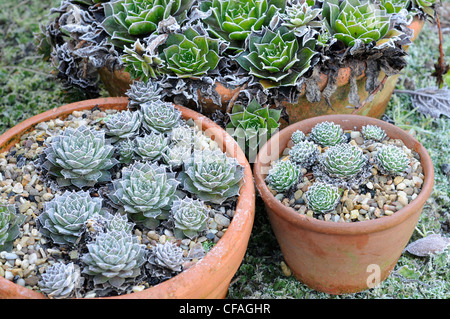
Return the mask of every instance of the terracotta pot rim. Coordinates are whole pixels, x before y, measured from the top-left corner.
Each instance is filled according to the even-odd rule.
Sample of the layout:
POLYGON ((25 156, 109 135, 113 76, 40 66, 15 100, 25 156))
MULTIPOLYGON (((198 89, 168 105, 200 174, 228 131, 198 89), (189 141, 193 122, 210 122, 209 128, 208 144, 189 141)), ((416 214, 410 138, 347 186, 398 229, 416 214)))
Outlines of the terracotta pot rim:
MULTIPOLYGON (((244 154, 234 139, 219 126, 208 118, 186 107, 175 105, 183 113, 182 118, 191 118, 201 123, 204 130, 208 129, 217 140, 222 141, 228 155, 237 159, 244 168, 244 181, 241 187, 235 213, 227 230, 223 236, 205 256, 193 266, 168 280, 139 292, 117 296, 98 298, 103 299, 144 298, 191 298, 187 293, 177 295, 176 285, 185 287, 191 285, 197 288, 202 286, 200 282, 203 277, 209 274, 213 276, 219 271, 213 265, 225 263, 239 253, 239 249, 235 248, 237 242, 249 239, 254 220, 255 206, 255 190, 251 168, 244 154)), ((0 135, 0 152, 4 152, 16 143, 20 136, 33 129, 38 123, 70 114, 74 111, 90 109, 99 106, 105 109, 122 109, 123 105, 128 103, 128 97, 110 97, 87 100, 64 105, 28 118, 0 135)), ((45 298, 45 295, 13 283, 0 276, 0 292, 12 289, 17 289, 16 297, 35 298, 45 298)))
POLYGON ((340 115, 325 115, 307 119, 290 125, 273 136, 262 148, 258 154, 254 166, 254 175, 256 186, 266 205, 270 207, 272 211, 280 217, 294 224, 299 227, 326 234, 358 235, 366 233, 382 231, 400 223, 410 217, 414 212, 414 207, 422 207, 432 192, 434 181, 434 171, 431 159, 425 148, 413 137, 401 129, 391 124, 381 120, 365 116, 357 115, 340 115), (263 154, 267 153, 267 147, 280 136, 290 134, 299 129, 306 123, 318 123, 324 121, 347 121, 351 122, 357 119, 366 121, 365 125, 370 124, 378 125, 384 129, 389 128, 394 130, 401 136, 403 141, 407 136, 414 142, 414 150, 420 155, 424 176, 424 181, 421 191, 416 198, 407 205, 393 214, 393 215, 371 220, 346 223, 339 223, 321 220, 304 215, 298 214, 293 208, 284 206, 281 202, 277 200, 269 190, 264 180, 265 176, 261 175, 262 162, 263 154))

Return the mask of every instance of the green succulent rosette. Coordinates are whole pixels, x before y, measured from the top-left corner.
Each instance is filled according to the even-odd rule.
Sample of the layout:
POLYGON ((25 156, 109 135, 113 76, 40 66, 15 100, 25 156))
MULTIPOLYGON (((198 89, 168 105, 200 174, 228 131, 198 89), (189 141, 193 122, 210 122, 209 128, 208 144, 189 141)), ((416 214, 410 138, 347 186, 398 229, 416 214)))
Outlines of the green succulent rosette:
POLYGON ((105 20, 102 22, 102 26, 109 35, 111 41, 114 45, 122 48, 126 44, 133 44, 138 38, 142 38, 150 35, 158 29, 158 23, 172 16, 180 23, 186 19, 187 12, 195 0, 118 0, 104 3, 105 20))
POLYGON ((263 107, 255 100, 252 100, 247 107, 239 104, 234 104, 230 117, 230 121, 226 129, 232 129, 231 134, 236 140, 241 148, 245 151, 247 158, 251 161, 253 161, 257 153, 259 145, 266 142, 279 126, 280 125, 279 121, 281 113, 281 110, 269 109, 269 106, 263 107))
POLYGON ((20 232, 19 228, 23 223, 26 217, 26 215, 20 213, 16 213, 16 209, 14 205, 6 205, 0 204, 0 251, 11 251, 13 247, 13 242, 18 236, 20 232))
POLYGON ((280 0, 209 0, 200 2, 200 10, 204 12, 208 12, 212 13, 202 21, 208 25, 208 31, 215 37, 230 43, 229 49, 240 53, 244 47, 244 42, 253 30, 261 30, 263 26, 269 26, 272 19, 276 16, 277 12, 283 12, 285 7, 285 0, 280 0))
POLYGON ((164 64, 160 69, 165 73, 175 75, 180 78, 200 78, 216 68, 220 60, 220 44, 219 40, 209 37, 206 32, 203 34, 190 26, 182 33, 170 33, 164 45, 159 46, 160 58, 164 64))
POLYGON ((296 36, 294 32, 289 30, 285 27, 281 27, 274 31, 266 29, 262 32, 252 34, 249 39, 247 50, 237 57, 237 61, 241 67, 257 78, 264 89, 286 86, 295 86, 299 78, 309 70, 312 64, 312 59, 315 55, 314 49, 316 40, 313 38, 300 40, 296 36))
POLYGON ((323 5, 323 17, 329 32, 337 39, 341 41, 349 47, 354 46, 357 42, 361 42, 367 44, 373 41, 377 41, 385 37, 390 29, 390 23, 391 15, 387 14, 385 10, 381 10, 371 3, 366 1, 354 0, 349 0, 339 3, 339 0, 326 0, 323 5))
POLYGON ((323 24, 319 19, 322 9, 313 7, 314 3, 314 0, 310 1, 306 1, 302 2, 298 1, 290 3, 286 6, 285 13, 279 14, 283 20, 282 25, 294 30, 297 36, 301 37, 312 28, 321 28, 323 24))

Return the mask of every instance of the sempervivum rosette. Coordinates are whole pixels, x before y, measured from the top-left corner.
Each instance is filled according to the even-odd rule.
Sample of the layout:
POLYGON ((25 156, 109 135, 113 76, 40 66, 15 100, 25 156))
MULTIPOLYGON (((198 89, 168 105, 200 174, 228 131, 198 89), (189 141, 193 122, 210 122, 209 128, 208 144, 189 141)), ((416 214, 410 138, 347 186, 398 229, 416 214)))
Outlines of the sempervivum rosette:
POLYGON ((211 38, 201 26, 197 25, 196 27, 190 27, 179 33, 170 33, 165 43, 158 48, 160 54, 159 58, 163 61, 162 71, 167 74, 175 75, 180 78, 200 78, 216 68, 219 62, 220 58, 221 45, 219 40, 211 38))
POLYGON ((183 251, 180 247, 173 243, 169 242, 166 242, 163 244, 158 243, 151 251, 148 258, 148 262, 145 266, 149 271, 151 276, 157 278, 162 279, 166 279, 172 277, 173 275, 182 271, 182 265, 185 260, 183 256, 183 251))
POLYGON ((299 166, 295 163, 287 159, 278 161, 271 167, 266 178, 269 187, 273 190, 279 192, 283 192, 287 191, 296 184, 299 180, 301 176, 301 170, 299 166))
POLYGON ((102 199, 99 197, 92 198, 88 192, 81 191, 75 192, 66 191, 61 195, 56 195, 52 201, 45 203, 44 210, 38 219, 40 227, 40 232, 46 236, 51 238, 54 243, 59 244, 63 244, 74 245, 80 237, 84 231, 84 223, 96 214, 102 214, 102 199))
POLYGON ((106 135, 110 136, 112 143, 129 138, 132 138, 138 135, 142 120, 142 114, 138 111, 130 112, 132 111, 126 110, 114 114, 110 116, 105 119, 106 131, 106 135))
POLYGON ((209 209, 202 201, 189 198, 188 196, 183 199, 179 199, 175 200, 171 209, 171 215, 174 222, 175 234, 182 238, 182 235, 187 236, 185 237, 193 238, 198 235, 198 233, 206 229, 206 223, 208 219, 209 213, 209 209))
POLYGON ((79 268, 73 263, 66 264, 59 262, 50 266, 42 275, 41 279, 38 283, 40 290, 44 293, 48 295, 48 297, 57 299, 62 298, 67 298, 71 296, 79 286, 82 280, 79 268))
POLYGON ((253 32, 249 38, 248 46, 244 52, 237 57, 237 61, 241 67, 257 78, 264 89, 285 86, 295 86, 301 76, 307 72, 312 65, 312 61, 315 54, 314 50, 316 40, 313 38, 299 40, 296 36, 294 32, 289 30, 285 27, 281 27, 274 31, 266 29, 260 32, 253 32))
POLYGON ((19 227, 21 226, 25 219, 26 215, 20 213, 16 213, 16 209, 14 205, 7 204, 9 205, 0 205, 0 251, 8 251, 12 250, 14 241, 20 233, 19 227))
POLYGON ((93 242, 87 244, 88 252, 80 258, 86 266, 84 268, 82 272, 93 277, 93 281, 95 285, 110 285, 115 288, 121 288, 127 281, 132 281, 141 273, 140 268, 145 263, 145 245, 141 245, 137 236, 133 236, 125 231, 110 230, 103 233, 99 233, 93 242))
POLYGON ((175 198, 175 193, 179 183, 175 178, 175 173, 168 173, 167 166, 154 163, 148 163, 136 162, 130 166, 122 169, 122 178, 113 181, 115 192, 109 196, 115 204, 122 206, 125 212, 127 212, 132 219, 137 222, 142 222, 144 226, 151 228, 155 227, 160 223, 157 219, 166 217, 175 198))
POLYGON ((114 147, 105 143, 105 131, 92 129, 85 126, 81 126, 76 129, 68 127, 63 133, 53 138, 48 147, 44 150, 46 160, 43 166, 49 174, 55 176, 59 186, 68 186, 72 185, 81 188, 87 186, 93 186, 100 182, 111 181, 111 175, 109 171, 118 161, 111 157, 114 155, 114 147))
POLYGON ((340 200, 339 189, 337 187, 320 182, 316 182, 311 186, 309 187, 305 194, 307 204, 309 209, 313 210, 316 213, 325 213, 331 211, 336 207, 340 200))
POLYGON ((179 125, 181 117, 181 111, 175 108, 173 104, 169 102, 164 102, 160 100, 155 100, 141 104, 141 109, 143 116, 143 128, 150 132, 153 131, 160 133, 170 132, 174 127, 179 125))
POLYGON ((184 189, 191 193, 201 200, 217 204, 221 204, 228 198, 238 195, 241 185, 241 181, 244 175, 244 168, 235 158, 229 157, 219 149, 212 150, 206 149, 202 151, 195 150, 190 158, 184 161, 184 170, 180 174, 180 178, 182 182, 184 189))
POLYGON ((242 51, 244 47, 244 42, 253 30, 260 30, 265 26, 269 26, 271 21, 276 17, 276 13, 284 10, 285 4, 285 0, 239 0, 235 1, 221 0, 208 0, 200 2, 200 9, 204 12, 210 12, 209 16, 202 20, 208 25, 208 31, 216 37, 230 43, 229 48, 237 52, 242 51))

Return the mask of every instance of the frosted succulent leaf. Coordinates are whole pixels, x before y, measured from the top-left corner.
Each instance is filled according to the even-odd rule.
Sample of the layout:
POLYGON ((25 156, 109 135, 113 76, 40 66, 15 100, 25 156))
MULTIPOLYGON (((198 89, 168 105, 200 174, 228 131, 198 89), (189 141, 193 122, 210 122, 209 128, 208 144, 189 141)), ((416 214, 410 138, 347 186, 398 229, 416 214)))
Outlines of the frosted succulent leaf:
POLYGON ((313 210, 316 213, 325 213, 331 211, 336 207, 340 200, 339 190, 338 188, 328 184, 320 182, 316 182, 311 186, 309 187, 305 194, 307 204, 309 209, 313 210))
POLYGON ((159 159, 165 152, 169 144, 169 138, 164 134, 157 133, 152 131, 150 134, 147 134, 142 137, 137 137, 135 140, 135 152, 139 157, 140 159, 150 161, 154 161, 159 159))
POLYGON ((108 213, 103 216, 106 220, 106 229, 109 230, 122 231, 122 230, 128 233, 130 233, 132 230, 135 224, 128 221, 127 215, 123 215, 119 213, 113 214, 108 213))
POLYGON ((127 164, 131 163, 133 161, 135 154, 135 144, 134 140, 126 139, 115 144, 116 151, 118 155, 118 159, 120 163, 127 164))
POLYGON ((175 193, 179 183, 175 178, 175 173, 168 173, 167 166, 154 163, 148 163, 136 162, 130 166, 122 169, 122 178, 113 181, 114 193, 110 195, 111 200, 122 207, 130 216, 136 222, 142 222, 146 227, 153 228, 158 223, 156 219, 162 218, 169 213, 172 202, 175 198, 175 193))
POLYGON ((400 148, 394 145, 384 145, 377 150, 376 158, 375 160, 378 165, 379 169, 385 172, 396 175, 403 174, 409 166, 410 160, 405 152, 400 148))
POLYGON ((307 32, 309 31, 309 28, 319 28, 322 26, 322 22, 318 18, 322 11, 320 8, 313 8, 314 1, 312 1, 312 4, 307 1, 302 2, 293 0, 293 2, 289 2, 284 13, 281 13, 280 15, 284 22, 281 24, 291 29, 293 29, 297 36, 301 37, 307 32))
POLYGON ((348 180, 354 177, 362 171, 368 160, 361 149, 357 146, 345 143, 341 143, 331 147, 324 152, 320 158, 320 162, 329 176, 348 180))
POLYGON ((79 287, 82 280, 80 270, 74 263, 65 264, 61 262, 59 262, 52 265, 42 274, 42 278, 38 283, 41 291, 49 296, 49 297, 58 299, 63 298, 67 298, 71 296, 75 291, 79 287))
POLYGON ((181 111, 175 108, 173 104, 169 102, 164 102, 160 100, 155 100, 157 101, 152 101, 141 104, 141 109, 143 116, 143 128, 150 132, 154 131, 160 133, 166 133, 172 130, 176 126, 180 125, 181 111))
POLYGON ((198 233, 206 229, 206 223, 208 219, 209 209, 202 201, 189 198, 188 196, 183 199, 179 199, 175 200, 171 209, 171 215, 174 222, 176 234, 180 232, 191 239, 198 235, 198 233))
POLYGON ((195 150, 190 158, 184 161, 184 169, 179 176, 184 189, 204 201, 220 204, 229 198, 238 195, 241 185, 241 181, 244 175, 244 168, 235 158, 229 157, 219 149, 212 150, 206 149, 202 151, 195 150))
POLYGON ((372 140, 380 142, 386 138, 386 134, 384 130, 380 127, 375 125, 366 125, 361 128, 361 132, 365 140, 372 140))
POLYGON ((80 191, 76 192, 70 191, 66 191, 61 195, 56 195, 52 201, 45 203, 44 210, 38 219, 40 227, 40 232, 46 236, 51 238, 54 243, 64 245, 62 244, 74 245, 84 231, 84 225, 87 220, 97 214, 102 214, 102 198, 98 197, 92 198, 88 192, 80 191))
POLYGON ((141 126, 142 120, 142 114, 138 111, 133 111, 126 110, 114 114, 110 116, 105 119, 106 131, 106 135, 110 136, 112 143, 129 138, 132 138, 138 135, 141 126))
POLYGON ((192 146, 192 145, 194 141, 194 130, 188 126, 184 124, 181 125, 173 128, 171 132, 171 140, 177 144, 182 144, 192 146))
POLYGON ((183 250, 175 244, 167 242, 163 244, 158 243, 152 250, 149 255, 148 260, 148 264, 145 265, 150 271, 150 276, 163 279, 173 276, 173 275, 182 271, 182 265, 184 261, 183 254, 183 250))
POLYGON ((306 137, 303 131, 297 130, 292 134, 291 139, 295 145, 305 140, 306 137))
POLYGON ((155 102, 160 100, 160 94, 163 88, 158 85, 150 80, 146 82, 144 81, 135 81, 130 85, 129 91, 128 89, 125 94, 129 97, 128 109, 140 109, 140 105, 147 102, 155 102))
POLYGON ((170 145, 172 146, 168 147, 163 155, 163 159, 166 164, 173 168, 177 168, 181 166, 185 160, 189 159, 191 157, 192 151, 192 146, 191 144, 179 143, 178 144, 170 145))
POLYGON ((44 166, 50 174, 56 176, 59 186, 68 186, 73 185, 79 188, 87 186, 93 186, 100 182, 111 181, 111 175, 109 171, 117 162, 113 157, 114 149, 111 145, 106 144, 104 131, 100 130, 91 129, 85 126, 81 126, 76 129, 68 127, 63 133, 53 138, 48 147, 44 150, 46 158, 44 166))
POLYGON ((82 272, 93 277, 94 285, 109 284, 116 288, 120 288, 127 280, 132 281, 141 273, 140 267, 145 263, 145 245, 140 245, 137 237, 123 231, 110 230, 104 233, 99 233, 94 242, 87 244, 88 252, 81 257, 85 266, 82 272))
POLYGON ((432 17, 434 17, 434 7, 436 0, 414 0, 412 1, 413 5, 413 8, 417 10, 418 9, 422 10, 424 13, 432 17))
POLYGON ((13 247, 13 242, 18 236, 20 232, 19 228, 25 220, 26 215, 20 213, 16 213, 16 209, 14 205, 0 205, 0 251, 11 251, 13 247))
POLYGON ((310 138, 316 143, 324 147, 329 146, 333 146, 338 144, 347 142, 347 138, 342 129, 339 125, 332 122, 325 121, 315 125, 312 129, 310 134, 310 138))
POLYGON ((150 80, 156 78, 161 75, 159 68, 163 62, 155 52, 150 48, 144 44, 141 43, 139 39, 131 46, 124 48, 124 53, 121 57, 123 63, 125 67, 125 71, 128 72, 133 79, 138 79, 145 82, 150 80))
POLYGON ((288 190, 298 182, 301 174, 300 167, 288 159, 286 160, 281 160, 275 163, 269 171, 266 180, 270 188, 278 192, 283 192, 288 190))
POLYGON ((301 167, 308 168, 315 163, 317 159, 319 154, 319 150, 317 146, 314 142, 308 141, 301 141, 293 146, 289 151, 289 156, 291 161, 295 162, 301 166, 301 167))

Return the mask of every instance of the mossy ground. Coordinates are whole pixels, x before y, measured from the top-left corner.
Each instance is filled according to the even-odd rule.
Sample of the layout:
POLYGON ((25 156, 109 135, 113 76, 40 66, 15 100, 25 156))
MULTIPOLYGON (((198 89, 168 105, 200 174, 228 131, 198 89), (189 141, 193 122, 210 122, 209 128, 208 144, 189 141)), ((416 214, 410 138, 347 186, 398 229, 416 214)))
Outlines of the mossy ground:
MULTIPOLYGON (((359 299, 384 298, 439 298, 446 299, 450 298, 450 260, 448 252, 430 257, 416 257, 407 253, 403 254, 390 277, 378 287, 360 293, 338 296, 334 296, 314 291, 299 282, 292 276, 287 277, 282 271, 281 264, 283 257, 270 226, 262 201, 258 198, 255 224, 244 261, 232 281, 227 298, 355 298, 359 299)), ((59 0, 26 0, 18 2, 11 0, 1 0, 0 21, 0 133, 29 117, 58 106, 84 99, 82 92, 72 89, 66 89, 50 75, 53 67, 34 50, 37 46, 32 33, 38 32, 40 23, 46 23, 49 10, 59 4, 59 0)), ((435 167, 435 184, 433 192, 425 207, 411 241, 416 240, 427 234, 436 233, 449 237, 450 227, 450 181, 441 168, 443 164, 450 163, 450 119, 443 117, 436 119, 422 115, 414 109, 410 97, 403 94, 394 94, 389 104, 386 114, 399 126, 413 133, 429 152, 435 167)), ((403 72, 396 88, 419 88, 435 86, 435 79, 431 76, 438 54, 438 40, 437 29, 428 22, 419 37, 410 49, 408 59, 409 65, 403 72)), ((444 51, 450 51, 448 37, 444 36, 445 42, 444 51)))

